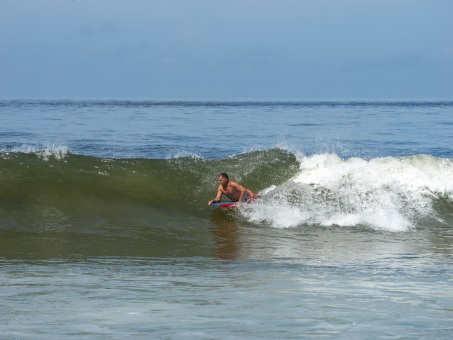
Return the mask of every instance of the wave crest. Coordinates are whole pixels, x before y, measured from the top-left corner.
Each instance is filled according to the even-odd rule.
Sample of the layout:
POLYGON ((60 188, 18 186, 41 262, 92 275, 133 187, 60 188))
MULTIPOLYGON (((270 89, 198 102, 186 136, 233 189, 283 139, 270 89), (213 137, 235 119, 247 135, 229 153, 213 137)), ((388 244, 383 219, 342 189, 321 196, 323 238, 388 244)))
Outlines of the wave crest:
POLYGON ((58 160, 64 159, 70 152, 69 147, 59 144, 49 144, 39 145, 23 144, 19 146, 13 147, 9 150, 2 150, 2 154, 17 153, 30 154, 34 154, 38 157, 45 160, 49 160, 50 158, 54 158, 58 160))

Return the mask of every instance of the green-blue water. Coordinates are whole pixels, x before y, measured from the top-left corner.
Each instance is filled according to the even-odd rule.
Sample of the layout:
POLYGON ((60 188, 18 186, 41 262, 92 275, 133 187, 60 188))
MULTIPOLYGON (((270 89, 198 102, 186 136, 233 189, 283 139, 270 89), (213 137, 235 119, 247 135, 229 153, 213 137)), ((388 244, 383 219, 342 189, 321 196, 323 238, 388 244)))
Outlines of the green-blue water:
POLYGON ((453 101, 436 101, 164 102, 149 101, 1 100, 0 107, 0 267, 2 307, 0 333, 5 338, 119 338, 138 337, 161 338, 449 338, 453 330, 453 114, 453 101), (216 195, 217 173, 224 172, 263 197, 255 203, 232 210, 208 207, 206 203, 216 195))

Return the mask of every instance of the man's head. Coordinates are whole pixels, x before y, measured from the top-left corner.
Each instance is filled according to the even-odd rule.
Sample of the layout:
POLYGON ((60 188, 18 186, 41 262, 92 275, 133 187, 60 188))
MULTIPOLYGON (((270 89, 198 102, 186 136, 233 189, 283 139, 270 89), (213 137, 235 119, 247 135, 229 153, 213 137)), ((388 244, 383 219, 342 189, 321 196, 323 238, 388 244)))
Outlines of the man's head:
POLYGON ((226 173, 222 173, 218 176, 220 184, 224 185, 224 184, 228 183, 229 179, 228 175, 226 173))

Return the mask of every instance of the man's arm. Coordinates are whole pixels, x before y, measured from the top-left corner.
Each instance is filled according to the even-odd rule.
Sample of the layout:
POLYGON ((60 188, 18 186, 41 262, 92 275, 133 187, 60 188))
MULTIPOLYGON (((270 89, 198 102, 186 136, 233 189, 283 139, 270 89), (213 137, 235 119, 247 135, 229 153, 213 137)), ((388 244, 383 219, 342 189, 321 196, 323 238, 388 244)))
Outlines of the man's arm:
POLYGON ((208 205, 212 205, 210 204, 215 203, 220 202, 220 201, 222 197, 222 192, 220 188, 220 186, 219 186, 216 198, 214 200, 210 200, 208 203, 208 205))

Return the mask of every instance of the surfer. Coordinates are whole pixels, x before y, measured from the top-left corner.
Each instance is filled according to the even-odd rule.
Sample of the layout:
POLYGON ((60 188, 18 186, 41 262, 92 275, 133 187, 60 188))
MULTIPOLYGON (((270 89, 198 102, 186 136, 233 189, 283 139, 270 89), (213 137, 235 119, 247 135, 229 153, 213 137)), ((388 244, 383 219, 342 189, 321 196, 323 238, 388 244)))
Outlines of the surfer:
POLYGON ((252 192, 233 180, 229 180, 227 173, 222 173, 218 176, 220 185, 218 187, 217 195, 215 199, 209 201, 208 204, 209 205, 220 202, 222 195, 227 196, 231 201, 236 202, 246 202, 252 199, 255 199, 256 197, 252 192))

